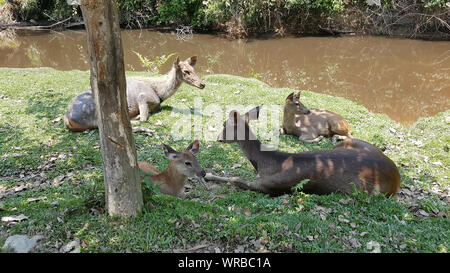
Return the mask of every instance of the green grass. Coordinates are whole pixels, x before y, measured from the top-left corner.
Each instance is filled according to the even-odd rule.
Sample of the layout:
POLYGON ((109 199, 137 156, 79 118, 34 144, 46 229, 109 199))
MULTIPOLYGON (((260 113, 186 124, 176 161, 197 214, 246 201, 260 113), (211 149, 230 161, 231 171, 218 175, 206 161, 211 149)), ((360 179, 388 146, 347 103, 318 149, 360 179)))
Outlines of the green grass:
MULTIPOLYGON (((299 193, 273 198, 259 193, 244 191, 222 184, 209 183, 207 187, 193 181, 185 200, 162 195, 149 197, 144 190, 145 209, 138 217, 126 220, 108 217, 104 212, 104 190, 97 130, 84 133, 72 133, 66 130, 61 119, 71 98, 89 87, 89 73, 84 71, 63 72, 45 68, 33 69, 0 69, 0 193, 23 184, 32 184, 37 181, 50 182, 47 186, 24 190, 0 199, 0 216, 25 214, 29 219, 11 226, 1 222, 0 227, 0 246, 12 234, 45 235, 36 251, 45 252, 57 251, 59 247, 77 238, 81 239, 83 252, 161 252, 186 251, 201 244, 208 245, 198 251, 214 251, 215 246, 224 252, 233 252, 238 249, 248 252, 268 251, 275 252, 368 252, 367 244, 372 241, 380 244, 382 252, 448 252, 449 232, 449 201, 440 193, 449 191, 449 111, 420 120, 410 128, 404 128, 384 115, 372 113, 362 106, 345 99, 306 91, 302 92, 303 103, 310 108, 325 108, 342 114, 351 123, 353 136, 368 141, 381 148, 398 165, 402 178, 402 187, 420 193, 413 200, 396 197, 370 196, 364 193, 355 193, 349 196, 334 194, 326 196, 307 195, 299 193), (440 211, 445 213, 444 217, 417 217, 410 203, 416 201, 418 207, 429 213, 440 211), (53 180, 64 174, 63 183, 56 185, 53 180), (42 201, 28 202, 27 198, 47 197, 42 201)), ((249 108, 264 103, 265 107, 276 104, 281 111, 286 95, 295 90, 272 88, 257 80, 225 75, 212 75, 203 77, 208 86, 202 91, 184 84, 176 94, 164 103, 161 111, 151 116, 145 126, 156 131, 154 136, 135 134, 138 159, 150 161, 162 170, 168 163, 159 144, 166 143, 177 149, 185 148, 193 139, 174 140, 169 128, 184 114, 171 115, 171 110, 187 110, 195 105, 195 98, 200 96, 204 102, 215 103, 223 107, 233 104, 245 105, 249 108), (154 125, 161 120, 164 126, 154 125)), ((219 175, 238 176, 255 181, 255 172, 236 145, 228 145, 200 139, 200 152, 197 157, 205 170, 219 175), (234 163, 242 164, 241 168, 233 168, 234 163)), ((317 144, 300 144, 294 136, 280 136, 279 150, 293 152, 332 148, 331 142, 327 139, 317 144)), ((220 116, 215 124, 220 129, 225 117, 220 116)), ((201 118, 205 123, 214 118, 205 114, 201 118)), ((251 127, 258 128, 259 122, 252 122, 251 127)))

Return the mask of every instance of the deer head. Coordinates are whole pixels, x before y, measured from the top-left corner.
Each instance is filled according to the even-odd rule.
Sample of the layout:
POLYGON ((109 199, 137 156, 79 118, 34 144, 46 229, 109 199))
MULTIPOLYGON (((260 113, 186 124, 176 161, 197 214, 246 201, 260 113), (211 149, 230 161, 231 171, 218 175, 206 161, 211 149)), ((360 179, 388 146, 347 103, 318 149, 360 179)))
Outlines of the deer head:
POLYGON ((192 177, 196 176, 199 178, 205 177, 206 173, 202 168, 199 163, 195 156, 199 150, 199 144, 198 140, 196 140, 188 146, 186 150, 178 152, 169 146, 164 144, 163 145, 164 152, 166 157, 172 161, 174 165, 178 172, 188 177, 192 177))
POLYGON ((205 87, 205 83, 198 77, 194 69, 197 60, 197 56, 192 56, 184 61, 180 61, 180 59, 178 56, 177 58, 173 65, 176 70, 177 76, 178 77, 182 79, 182 81, 188 84, 196 87, 202 89, 205 87))
POLYGON ((301 91, 300 91, 296 94, 292 93, 286 98, 285 103, 285 110, 291 112, 289 113, 298 114, 310 114, 310 110, 300 102, 299 98, 300 98, 301 91))
POLYGON ((235 110, 231 111, 227 120, 223 125, 224 128, 222 132, 218 137, 218 142, 231 143, 236 142, 242 140, 255 140, 257 139, 251 130, 248 124, 250 120, 257 120, 259 117, 259 112, 263 105, 261 105, 249 110, 245 115, 241 115, 235 110))

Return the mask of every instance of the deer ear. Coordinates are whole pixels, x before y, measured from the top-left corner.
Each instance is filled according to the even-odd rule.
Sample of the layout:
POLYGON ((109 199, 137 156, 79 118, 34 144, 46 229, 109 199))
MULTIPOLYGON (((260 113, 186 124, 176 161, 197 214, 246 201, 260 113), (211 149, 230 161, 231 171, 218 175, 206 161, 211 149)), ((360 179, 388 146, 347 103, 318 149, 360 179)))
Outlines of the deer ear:
POLYGON ((187 61, 184 62, 186 62, 190 65, 193 66, 195 66, 197 60, 197 56, 193 56, 191 57, 185 60, 187 61))
POLYGON ((177 58, 175 62, 174 63, 173 62, 174 66, 179 66, 180 59, 178 55, 177 58))
POLYGON ((296 98, 300 98, 301 92, 302 91, 298 91, 298 92, 295 96, 296 98))
POLYGON ((245 121, 247 122, 251 120, 257 120, 259 118, 259 114, 261 107, 262 109, 263 104, 261 104, 261 105, 254 108, 248 111, 245 115, 245 121))
POLYGON ((199 149, 199 142, 200 141, 196 140, 190 144, 186 149, 186 150, 191 152, 191 153, 195 155, 196 154, 198 153, 199 149))
POLYGON ((294 93, 289 94, 286 98, 286 101, 293 101, 294 93))
POLYGON ((163 148, 166 158, 167 158, 171 160, 173 160, 177 158, 178 157, 178 153, 174 149, 167 145, 163 144, 162 143, 163 148))

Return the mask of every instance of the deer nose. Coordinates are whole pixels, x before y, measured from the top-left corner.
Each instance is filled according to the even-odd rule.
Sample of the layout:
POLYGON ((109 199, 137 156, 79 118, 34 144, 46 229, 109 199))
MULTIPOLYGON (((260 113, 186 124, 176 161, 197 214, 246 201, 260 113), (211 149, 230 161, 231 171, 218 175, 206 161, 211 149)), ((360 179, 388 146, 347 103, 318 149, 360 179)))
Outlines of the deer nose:
POLYGON ((312 112, 308 109, 306 113, 306 114, 310 114, 312 112))
POLYGON ((200 83, 200 86, 199 86, 202 90, 205 86, 205 83, 204 82, 200 83))
POLYGON ((206 175, 206 173, 203 169, 201 172, 202 177, 205 177, 206 175))

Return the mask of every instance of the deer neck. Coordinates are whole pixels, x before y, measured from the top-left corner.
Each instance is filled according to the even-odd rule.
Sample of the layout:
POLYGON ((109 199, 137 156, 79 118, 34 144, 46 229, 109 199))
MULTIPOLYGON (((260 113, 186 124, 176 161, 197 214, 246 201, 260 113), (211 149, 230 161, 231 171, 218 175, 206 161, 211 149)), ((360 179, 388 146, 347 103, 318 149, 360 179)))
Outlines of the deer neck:
POLYGON ((164 181, 167 185, 173 189, 179 189, 183 187, 187 179, 187 175, 186 177, 185 175, 180 173, 177 169, 174 162, 171 161, 168 166, 159 176, 160 179, 164 181))
POLYGON ((178 73, 176 68, 172 67, 172 69, 165 75, 165 79, 166 79, 161 86, 162 87, 157 90, 158 97, 163 101, 167 99, 174 94, 179 87, 183 81, 182 78, 182 74, 178 73))
POLYGON ((259 171, 258 166, 259 164, 260 166, 265 157, 263 150, 262 152, 263 145, 260 141, 256 139, 257 140, 246 140, 238 141, 238 144, 241 150, 246 157, 251 163, 256 170, 259 171))

